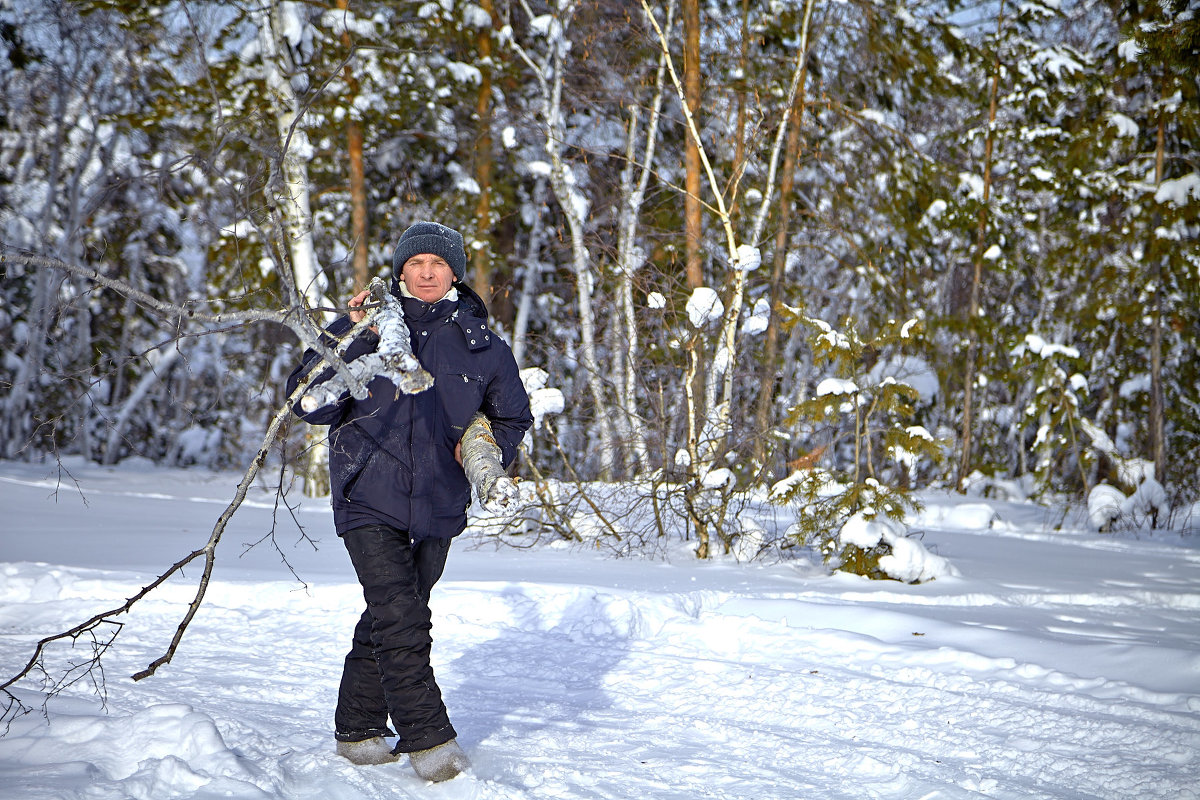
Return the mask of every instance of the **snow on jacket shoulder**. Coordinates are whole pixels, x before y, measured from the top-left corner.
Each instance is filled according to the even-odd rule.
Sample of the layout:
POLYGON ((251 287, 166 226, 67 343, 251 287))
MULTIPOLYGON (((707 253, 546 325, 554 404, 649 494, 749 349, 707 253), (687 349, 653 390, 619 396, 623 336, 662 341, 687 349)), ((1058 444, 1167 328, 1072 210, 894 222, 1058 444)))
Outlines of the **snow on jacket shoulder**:
MULTIPOLYGON (((357 401, 345 392, 337 402, 307 413, 294 405, 296 415, 312 424, 329 425, 331 497, 338 534, 369 524, 384 523, 410 532, 413 539, 455 536, 465 528, 471 491, 462 468, 454 458, 454 450, 473 414, 479 410, 489 417, 506 466, 514 460, 519 442, 533 422, 528 399, 509 346, 489 327, 482 301, 468 288, 458 284, 459 300, 444 299, 432 305, 413 298, 402 299, 415 355, 434 379, 433 388, 415 395, 402 394, 386 378, 376 377, 368 383, 369 396, 357 401)), ((350 345, 344 358, 350 362, 375 350, 379 338, 367 332, 350 345)), ((315 352, 309 349, 286 383, 289 394, 320 360, 315 352)), ((326 330, 335 337, 351 329, 349 318, 342 317, 326 330)), ((327 367, 313 383, 325 381, 334 373, 327 367)))

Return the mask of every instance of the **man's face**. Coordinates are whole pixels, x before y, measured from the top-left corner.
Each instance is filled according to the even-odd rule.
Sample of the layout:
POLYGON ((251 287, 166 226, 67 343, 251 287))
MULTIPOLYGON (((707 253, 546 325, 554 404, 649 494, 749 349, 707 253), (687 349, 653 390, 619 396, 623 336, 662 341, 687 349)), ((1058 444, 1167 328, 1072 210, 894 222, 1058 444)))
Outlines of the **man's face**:
POLYGON ((446 261, 440 257, 432 254, 418 254, 407 260, 402 267, 401 277, 410 293, 421 300, 431 303, 440 300, 450 290, 454 277, 453 271, 446 261))

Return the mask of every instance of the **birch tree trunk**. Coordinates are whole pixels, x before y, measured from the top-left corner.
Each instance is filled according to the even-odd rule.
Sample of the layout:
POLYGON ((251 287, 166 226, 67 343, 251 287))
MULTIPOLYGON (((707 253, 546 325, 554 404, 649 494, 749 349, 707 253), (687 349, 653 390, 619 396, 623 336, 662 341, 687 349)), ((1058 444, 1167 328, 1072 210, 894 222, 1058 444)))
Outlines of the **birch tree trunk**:
MULTIPOLYGON (((53 294, 62 276, 52 267, 38 268, 31 301, 25 352, 15 372, 12 385, 6 397, 0 399, 3 404, 2 451, 5 458, 32 457, 38 450, 32 440, 36 415, 34 409, 39 400, 38 381, 46 366, 46 344, 53 319, 53 294)), ((51 241, 51 233, 57 223, 57 204, 60 198, 64 158, 69 130, 75 126, 77 119, 68 113, 68 95, 72 85, 63 64, 55 63, 54 125, 45 177, 45 200, 34 218, 37 234, 36 242, 29 242, 30 249, 38 249, 51 241)), ((30 141, 30 148, 35 152, 40 149, 37 141, 30 141)))
POLYGON ((719 445, 722 451, 730 446, 734 377, 739 355, 737 335, 744 298, 745 285, 749 271, 756 268, 759 257, 757 246, 765 226, 784 142, 790 129, 799 127, 798 119, 793 126, 793 108, 801 91, 807 63, 809 29, 814 0, 807 0, 802 27, 800 46, 790 85, 784 113, 772 148, 763 196, 750 238, 751 245, 744 249, 737 247, 728 220, 724 219, 727 228, 733 274, 732 297, 727 305, 722 329, 719 361, 723 367, 722 389, 714 420, 724 441, 719 445))
MULTIPOLYGON (((525 270, 514 323, 513 344, 514 358, 519 367, 525 366, 524 357, 527 346, 528 326, 542 271, 540 254, 544 232, 544 222, 541 214, 535 214, 530 230, 526 256, 523 262, 525 270)), ((544 204, 547 187, 547 180, 543 175, 536 179, 531 201, 534 208, 539 208, 544 204)))
POLYGON ((577 6, 576 0, 562 0, 556 20, 561 29, 556 35, 549 37, 548 52, 541 64, 536 63, 525 49, 513 40, 512 45, 518 54, 534 72, 542 94, 542 112, 547 128, 546 151, 550 161, 548 182, 567 223, 580 324, 580 363, 594 407, 594 415, 600 434, 598 453, 601 477, 610 480, 615 462, 615 439, 609 406, 605 396, 597 354, 594 309, 592 298, 595 280, 591 257, 585 243, 585 220, 590 204, 576 188, 574 174, 563 159, 563 143, 566 139, 562 105, 566 55, 569 50, 566 34, 577 6))
MULTIPOLYGON (((666 65, 664 58, 660 55, 650 113, 645 132, 645 141, 641 154, 640 168, 636 167, 639 110, 637 105, 630 105, 630 119, 626 153, 626 166, 621 175, 622 200, 619 218, 617 262, 621 316, 625 347, 614 348, 614 354, 618 361, 618 368, 613 371, 619 378, 625 432, 630 439, 634 469, 639 473, 649 470, 649 457, 644 423, 637 402, 639 339, 636 322, 633 292, 633 277, 645 261, 646 255, 635 243, 646 191, 653 169, 664 94, 666 65), (633 179, 637 171, 636 185, 633 179)), ((669 0, 667 12, 667 28, 671 26, 676 0, 669 0)))
POLYGON ((124 400, 115 420, 110 427, 104 450, 103 464, 108 465, 116 464, 121 452, 121 440, 132 414, 143 401, 156 382, 165 381, 180 355, 177 342, 173 342, 161 350, 147 356, 149 366, 131 392, 124 400))
MULTIPOLYGON (((294 284, 308 309, 332 305, 324 299, 321 270, 316 258, 311 225, 312 220, 310 190, 305 160, 310 150, 305 133, 300 127, 300 102, 289 80, 296 71, 289 44, 284 37, 280 4, 272 3, 255 10, 259 28, 258 35, 269 98, 275 116, 280 147, 278 159, 281 173, 277 179, 282 185, 269 186, 268 194, 277 203, 283 219, 287 248, 294 284)), ((306 456, 303 469, 304 493, 312 498, 329 493, 327 430, 324 426, 311 426, 306 433, 306 456)))
MULTIPOLYGON (((695 144, 715 201, 715 209, 724 231, 731 273, 731 296, 724 309, 716 362, 704 387, 710 400, 716 397, 717 375, 721 381, 721 397, 715 408, 710 401, 704 413, 697 418, 694 382, 700 369, 698 348, 694 345, 703 332, 698 330, 689 343, 689 368, 685 379, 689 410, 688 431, 690 497, 694 499, 702 493, 701 484, 719 451, 729 445, 733 381, 738 359, 736 335, 742 307, 747 272, 757 267, 759 256, 756 248, 739 246, 727 205, 700 137, 696 118, 685 101, 683 106, 689 137, 695 144)), ((808 27, 813 3, 808 0, 801 44, 783 117, 773 146, 763 199, 750 241, 757 242, 764 227, 782 146, 791 116, 791 110, 806 64, 808 27)), ((656 32, 667 67, 680 99, 686 98, 686 91, 674 66, 665 32, 654 16, 646 0, 642 0, 643 10, 656 32)), ((697 556, 705 559, 710 553, 709 523, 722 525, 722 519, 707 519, 697 503, 689 501, 689 510, 696 525, 699 542, 697 556)))
MULTIPOLYGON (((633 291, 633 277, 645 262, 645 254, 633 244, 645 185, 643 181, 636 190, 632 180, 639 115, 637 105, 631 105, 626 154, 626 165, 621 177, 622 195, 618 236, 617 263, 619 306, 624 345, 611 348, 615 362, 613 373, 618 381, 622 431, 632 445, 632 468, 639 473, 648 468, 648 457, 644 427, 638 412, 636 396, 639 339, 636 324, 633 291)), ((646 135, 649 141, 653 143, 656 120, 653 116, 646 135)), ((650 161, 643 162, 642 174, 647 176, 650 161)), ((647 149, 653 151, 653 144, 648 144, 647 149)))

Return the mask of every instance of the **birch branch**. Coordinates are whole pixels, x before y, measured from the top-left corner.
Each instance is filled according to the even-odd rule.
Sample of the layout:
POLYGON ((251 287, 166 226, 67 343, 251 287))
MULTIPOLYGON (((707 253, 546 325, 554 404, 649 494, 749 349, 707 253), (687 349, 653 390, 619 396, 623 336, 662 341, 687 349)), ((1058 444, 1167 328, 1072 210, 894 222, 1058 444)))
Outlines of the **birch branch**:
POLYGON ((358 334, 370 326, 376 326, 379 332, 380 341, 376 350, 349 363, 346 368, 355 381, 348 380, 340 373, 312 387, 300 400, 301 409, 308 412, 336 403, 347 391, 358 400, 366 397, 366 385, 375 376, 387 377, 403 394, 418 394, 433 385, 433 378, 419 363, 412 351, 409 330, 404 320, 403 308, 399 300, 389 292, 382 280, 377 277, 372 279, 369 289, 379 305, 367 312, 367 316, 357 324, 343 340, 336 354, 338 359, 358 334))
POLYGON ((476 413, 464 432, 461 451, 463 467, 469 482, 481 504, 490 511, 499 511, 515 504, 519 497, 519 492, 514 481, 508 476, 502 465, 502 452, 493 435, 490 421, 483 413, 476 413))
POLYGON ((643 10, 655 31, 670 75, 681 103, 689 134, 696 144, 712 191, 717 202, 716 211, 721 221, 730 255, 731 261, 736 264, 738 257, 738 249, 730 215, 723 198, 720 188, 704 146, 693 114, 686 100, 686 95, 670 53, 669 44, 664 31, 655 17, 646 0, 640 0, 643 10))
POLYGON ((768 213, 784 142, 790 124, 796 96, 801 87, 806 70, 809 45, 809 28, 814 0, 806 0, 801 39, 782 119, 772 149, 763 197, 749 242, 755 250, 746 256, 739 255, 735 269, 733 295, 723 322, 722 338, 723 346, 730 359, 723 378, 720 409, 722 426, 728 429, 733 395, 734 367, 736 360, 736 337, 748 271, 741 262, 747 257, 757 257, 756 251, 768 213))
MULTIPOLYGON (((379 326, 385 367, 384 375, 400 386, 433 381, 413 357, 401 306, 377 278, 371 288, 381 300, 376 314, 369 313, 334 350, 312 333, 317 327, 297 320, 295 308, 278 311, 256 310, 213 314, 195 308, 192 304, 180 305, 159 300, 122 281, 104 276, 98 271, 54 259, 0 252, 0 266, 11 263, 43 268, 57 268, 85 277, 171 319, 228 324, 267 321, 286 326, 322 355, 323 361, 335 368, 335 379, 347 375, 343 385, 348 391, 363 391, 373 375, 351 373, 341 356, 355 337, 375 322, 379 326)), ((295 402, 309 393, 311 384, 320 370, 313 368, 272 417, 260 447, 242 477, 229 504, 217 520, 205 545, 180 558, 160 575, 120 605, 101 612, 68 629, 39 640, 25 666, 0 685, 7 702, 0 717, 7 718, 25 709, 9 687, 43 668, 47 648, 56 642, 91 637, 94 653, 83 674, 103 673, 99 658, 111 646, 124 625, 117 619, 194 561, 203 560, 203 568, 196 590, 164 653, 132 676, 135 681, 151 676, 163 665, 170 663, 206 595, 216 561, 216 550, 229 522, 246 497, 295 402)), ((53 694, 82 677, 71 672, 55 684, 53 694)))
POLYGON ((53 258, 13 253, 0 250, 0 266, 11 264, 47 269, 55 268, 84 277, 96 284, 113 291, 155 312, 179 327, 186 321, 217 325, 245 325, 257 322, 273 322, 293 331, 305 347, 315 350, 354 390, 366 394, 365 384, 351 373, 345 363, 325 341, 320 330, 299 307, 274 310, 257 309, 212 313, 199 308, 200 303, 216 302, 211 300, 174 303, 161 300, 123 281, 107 277, 95 268, 82 266, 53 258))
MULTIPOLYGON (((121 605, 101 612, 69 629, 46 637, 36 643, 33 653, 23 668, 0 685, 0 689, 10 698, 5 715, 21 705, 9 688, 35 671, 42 662, 48 646, 55 642, 90 635, 96 638, 95 632, 105 625, 113 625, 117 628, 103 645, 103 649, 110 647, 124 624, 114 619, 131 610, 136 604, 194 561, 203 557, 204 565, 195 593, 166 650, 144 669, 131 676, 136 681, 153 675, 158 669, 172 660, 185 633, 204 600, 215 563, 215 552, 229 521, 240 506, 278 436, 284 420, 290 415, 292 403, 306 390, 309 378, 305 378, 273 416, 262 444, 239 482, 233 498, 218 519, 205 545, 184 556, 121 605)), ((94 657, 92 669, 98 666, 94 657)))

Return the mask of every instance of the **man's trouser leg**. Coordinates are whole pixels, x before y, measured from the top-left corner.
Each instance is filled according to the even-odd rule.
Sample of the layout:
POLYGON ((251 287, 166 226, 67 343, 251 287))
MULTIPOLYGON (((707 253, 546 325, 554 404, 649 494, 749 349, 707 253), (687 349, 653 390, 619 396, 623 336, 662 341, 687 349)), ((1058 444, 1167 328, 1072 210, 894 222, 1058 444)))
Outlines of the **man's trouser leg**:
POLYGON ((429 592, 442 573, 450 539, 428 539, 412 545, 406 532, 383 526, 370 526, 346 532, 342 537, 362 585, 367 607, 355 628, 351 651, 346 657, 335 720, 337 736, 344 741, 388 734, 387 718, 389 714, 399 736, 398 753, 426 749, 456 738, 430 665, 431 617, 428 605, 429 592))

